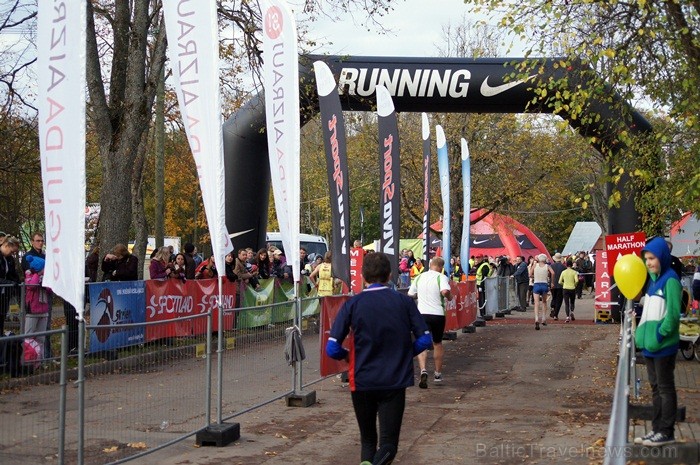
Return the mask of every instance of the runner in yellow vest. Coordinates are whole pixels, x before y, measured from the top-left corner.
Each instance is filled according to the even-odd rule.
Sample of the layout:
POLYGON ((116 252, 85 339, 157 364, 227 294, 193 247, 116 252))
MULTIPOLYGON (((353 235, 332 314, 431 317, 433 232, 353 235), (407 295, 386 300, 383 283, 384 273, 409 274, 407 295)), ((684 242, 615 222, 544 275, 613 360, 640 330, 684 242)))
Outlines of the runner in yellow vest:
POLYGON ((334 289, 334 279, 332 273, 331 259, 333 254, 329 250, 324 256, 324 262, 315 268, 309 277, 309 278, 317 289, 318 296, 328 296, 333 295, 334 289))

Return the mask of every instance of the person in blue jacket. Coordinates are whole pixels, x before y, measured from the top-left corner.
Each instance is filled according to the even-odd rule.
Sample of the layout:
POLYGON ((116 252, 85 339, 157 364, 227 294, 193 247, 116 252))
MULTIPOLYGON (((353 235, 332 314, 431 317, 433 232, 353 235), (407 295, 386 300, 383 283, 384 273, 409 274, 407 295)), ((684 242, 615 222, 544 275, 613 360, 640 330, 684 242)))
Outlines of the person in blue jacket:
POLYGON ((648 377, 652 390, 653 417, 652 422, 652 431, 642 437, 635 438, 635 443, 647 446, 661 446, 675 442, 674 431, 677 406, 677 397, 674 374, 677 353, 679 348, 679 327, 682 289, 677 273, 672 269, 670 249, 662 237, 657 237, 648 241, 642 252, 650 278, 644 301, 642 316, 635 333, 635 342, 637 347, 642 350, 646 363, 648 377))
POLYGON ((363 277, 368 287, 345 303, 334 320, 326 347, 328 357, 349 362, 348 374, 352 401, 361 436, 361 465, 390 464, 396 455, 405 403, 406 388, 414 385, 414 356, 432 347, 432 337, 413 299, 387 287, 391 273, 391 262, 384 252, 365 255, 362 271, 363 277), (353 341, 350 352, 341 345, 352 329, 353 341), (379 416, 379 436, 375 425, 379 416))

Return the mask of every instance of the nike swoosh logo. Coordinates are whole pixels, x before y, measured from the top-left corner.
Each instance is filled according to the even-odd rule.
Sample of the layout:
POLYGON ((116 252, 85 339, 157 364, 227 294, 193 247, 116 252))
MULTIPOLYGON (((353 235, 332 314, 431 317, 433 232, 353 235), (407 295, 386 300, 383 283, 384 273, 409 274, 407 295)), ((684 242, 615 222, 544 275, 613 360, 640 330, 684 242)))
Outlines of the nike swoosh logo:
POLYGON ((478 240, 473 240, 473 244, 476 245, 478 245, 482 243, 488 242, 488 238, 487 240, 477 241, 478 240))
POLYGON ((252 231, 255 229, 253 228, 250 229, 245 231, 235 232, 237 233, 231 233, 229 234, 229 238, 233 239, 234 238, 242 235, 252 231))
POLYGON ((524 240, 522 241, 518 241, 519 245, 521 245, 522 246, 524 242, 524 240))
POLYGON ((487 76, 482 83, 480 90, 481 94, 485 97, 490 97, 495 96, 519 85, 526 82, 533 78, 537 75, 532 75, 527 78, 523 80, 516 81, 496 86, 490 86, 488 83, 488 78, 491 76, 487 76))

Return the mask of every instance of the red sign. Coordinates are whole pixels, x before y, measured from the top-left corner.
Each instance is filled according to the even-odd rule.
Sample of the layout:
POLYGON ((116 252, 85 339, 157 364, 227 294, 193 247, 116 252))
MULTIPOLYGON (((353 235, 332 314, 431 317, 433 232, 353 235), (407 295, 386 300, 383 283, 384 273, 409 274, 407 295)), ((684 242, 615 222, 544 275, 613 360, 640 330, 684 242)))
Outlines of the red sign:
POLYGON ((350 251, 350 288, 354 294, 358 294, 363 290, 364 284, 362 276, 362 270, 364 253, 365 251, 360 247, 353 247, 350 251))
POLYGON ((460 329, 470 324, 476 320, 477 311, 477 300, 476 281, 458 282, 450 281, 450 285, 453 298, 451 301, 446 301, 446 319, 445 330, 455 330, 460 329))
MULTIPOLYGON (((320 366, 321 376, 326 376, 347 371, 349 367, 348 363, 344 361, 339 361, 326 356, 325 349, 329 336, 332 325, 343 304, 350 298, 347 296, 327 296, 322 299, 321 319, 320 334, 321 338, 320 351, 320 366)), ((344 347, 349 350, 352 344, 352 334, 349 334, 344 341, 344 347)))
POLYGON ((609 255, 607 251, 600 250, 596 255, 595 268, 596 277, 595 278, 595 290, 596 292, 594 305, 596 309, 609 309, 612 303, 612 297, 611 292, 612 282, 611 273, 609 272, 608 257, 609 255))
POLYGON ((636 232, 635 233, 631 233, 608 235, 605 238, 606 249, 608 261, 607 273, 611 275, 613 274, 614 267, 618 259, 624 255, 631 254, 633 253, 639 255, 639 254, 646 244, 646 237, 644 232, 636 232))

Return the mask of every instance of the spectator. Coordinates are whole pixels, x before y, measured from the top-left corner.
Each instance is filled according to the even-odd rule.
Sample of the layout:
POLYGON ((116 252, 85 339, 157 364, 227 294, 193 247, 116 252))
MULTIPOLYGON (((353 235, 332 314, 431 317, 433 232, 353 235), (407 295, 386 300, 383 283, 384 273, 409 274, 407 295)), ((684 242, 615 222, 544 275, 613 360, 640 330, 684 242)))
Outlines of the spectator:
POLYGON ((694 300, 693 304, 693 308, 697 311, 700 304, 700 264, 698 264, 693 275, 692 288, 693 300, 694 300))
POLYGON ((677 397, 674 373, 679 344, 679 327, 681 308, 681 286, 678 276, 671 267, 671 253, 663 238, 657 237, 648 241, 642 252, 650 279, 644 299, 643 313, 635 334, 636 347, 642 350, 646 363, 648 380, 652 391, 653 418, 651 432, 643 437, 635 438, 633 442, 652 447, 667 445, 675 442, 674 432, 677 413, 677 397))
POLYGON ((238 278, 234 272, 235 262, 233 252, 229 252, 225 257, 225 275, 230 282, 235 282, 238 278))
POLYGON ((94 246, 92 250, 86 258, 85 267, 85 277, 88 278, 88 282, 93 283, 98 281, 99 259, 99 246, 94 246))
POLYGON ((518 256, 516 259, 516 268, 513 275, 516 285, 520 311, 524 312, 528 307, 528 303, 527 296, 529 283, 528 268, 524 256, 518 256))
POLYGON ((488 262, 488 257, 483 255, 477 256, 476 275, 476 282, 478 293, 478 308, 481 316, 485 315, 485 304, 486 300, 485 293, 485 279, 490 275, 490 266, 488 262))
POLYGON ((195 246, 189 242, 184 245, 184 254, 186 270, 186 279, 195 279, 195 272, 198 265, 194 259, 195 246))
POLYGON ((410 285, 410 271, 411 267, 409 266, 408 251, 405 249, 401 251, 401 257, 399 262, 400 280, 400 288, 408 288, 410 285))
POLYGON ((20 280, 15 263, 14 256, 19 250, 19 239, 10 235, 0 238, 0 337, 4 335, 4 326, 9 307, 10 300, 16 293, 20 280))
POLYGON ((168 263, 174 261, 175 257, 176 253, 175 255, 174 246, 172 245, 168 245, 167 247, 169 254, 168 259, 168 263))
MULTIPOLYGON (((419 275, 424 271, 424 267, 422 261, 420 260, 415 260, 414 258, 413 264, 410 269, 410 279, 412 284, 418 276, 419 275)), ((411 255, 413 253, 409 251, 411 255)), ((409 262, 410 264, 410 259, 409 262)))
POLYGON ((381 252, 366 255, 363 265, 362 274, 369 287, 353 297, 342 306, 332 326, 325 352, 334 359, 351 359, 350 386, 352 401, 360 432, 362 463, 387 464, 391 463, 397 452, 407 388, 414 384, 413 358, 431 346, 431 337, 423 318, 412 299, 388 288, 386 284, 391 275, 391 264, 388 257, 381 252), (352 353, 342 347, 343 342, 352 329, 353 333, 352 353), (377 433, 377 416, 379 420, 380 438, 377 433))
POLYGON ((106 254, 102 262, 103 277, 104 281, 134 281, 138 279, 138 258, 128 252, 128 248, 123 244, 116 244, 110 253, 106 254))
POLYGON ((256 264, 258 268, 258 274, 260 279, 269 279, 271 275, 271 265, 267 249, 263 248, 258 251, 256 259, 256 264))
POLYGON ((451 279, 456 282, 462 281, 465 275, 464 270, 462 269, 460 257, 453 257, 451 260, 452 268, 451 279))
MULTIPOLYGON (((27 256, 25 263, 29 267, 25 273, 25 300, 27 309, 24 332, 27 334, 39 333, 47 330, 50 319, 52 293, 51 290, 42 286, 45 264, 45 259, 33 254, 27 256)), ((46 346, 46 336, 33 337, 42 346, 46 346)), ((51 356, 47 354, 47 359, 51 356)))
POLYGON ((278 279, 287 280, 291 282, 293 278, 291 266, 287 265, 286 260, 281 250, 277 249, 273 252, 272 275, 278 278, 278 279))
POLYGON ((203 261, 203 256, 200 254, 199 254, 197 249, 195 245, 193 252, 193 255, 192 255, 195 262, 195 270, 203 261))
POLYGON ((27 261, 27 257, 32 256, 36 256, 45 260, 46 256, 43 249, 44 245, 44 237, 42 233, 38 232, 34 232, 31 237, 31 248, 26 252, 22 258, 21 262, 21 266, 22 272, 26 273, 30 267, 27 261))
POLYGON ((185 283, 187 276, 187 262, 186 257, 184 253, 177 253, 173 262, 169 263, 168 266, 169 273, 168 274, 168 278, 178 279, 185 283))
POLYGON ((208 279, 217 277, 218 275, 214 256, 212 255, 209 259, 202 261, 196 270, 195 275, 195 279, 208 279))
POLYGON ((248 270, 246 266, 247 252, 245 249, 240 249, 237 254, 234 267, 233 272, 240 281, 250 285, 257 290, 259 289, 259 284, 257 278, 248 270))
POLYGON ((157 250, 155 256, 151 260, 149 268, 150 279, 166 279, 173 270, 168 267, 170 256, 170 251, 169 247, 162 247, 157 250))

